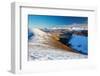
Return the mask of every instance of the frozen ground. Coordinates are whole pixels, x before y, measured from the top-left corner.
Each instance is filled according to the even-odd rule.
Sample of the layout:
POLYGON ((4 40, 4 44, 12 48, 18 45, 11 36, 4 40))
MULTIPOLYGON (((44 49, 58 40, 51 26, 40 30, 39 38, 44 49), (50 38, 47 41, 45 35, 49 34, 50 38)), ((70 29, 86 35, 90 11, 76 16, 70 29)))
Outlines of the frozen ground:
POLYGON ((38 45, 34 44, 36 45, 29 45, 29 60, 61 60, 70 59, 74 59, 87 58, 87 55, 83 55, 78 53, 71 52, 64 50, 52 47, 51 47, 44 45, 45 46, 38 45), (32 46, 33 46, 33 47, 32 48, 32 46))

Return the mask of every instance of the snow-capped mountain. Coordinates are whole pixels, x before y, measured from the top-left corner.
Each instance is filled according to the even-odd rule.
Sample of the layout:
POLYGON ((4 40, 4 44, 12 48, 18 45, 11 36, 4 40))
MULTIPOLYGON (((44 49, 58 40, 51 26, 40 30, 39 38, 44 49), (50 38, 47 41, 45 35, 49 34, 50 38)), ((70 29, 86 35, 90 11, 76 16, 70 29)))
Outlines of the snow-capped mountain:
POLYGON ((30 43, 44 43, 50 41, 49 39, 50 39, 49 35, 41 30, 42 29, 34 28, 36 29, 32 29, 32 31, 34 34, 34 35, 30 41, 30 43))
POLYGON ((75 30, 88 30, 88 28, 87 24, 73 24, 69 25, 62 25, 62 27, 54 27, 50 29, 55 29, 53 30, 58 29, 62 29, 75 30))

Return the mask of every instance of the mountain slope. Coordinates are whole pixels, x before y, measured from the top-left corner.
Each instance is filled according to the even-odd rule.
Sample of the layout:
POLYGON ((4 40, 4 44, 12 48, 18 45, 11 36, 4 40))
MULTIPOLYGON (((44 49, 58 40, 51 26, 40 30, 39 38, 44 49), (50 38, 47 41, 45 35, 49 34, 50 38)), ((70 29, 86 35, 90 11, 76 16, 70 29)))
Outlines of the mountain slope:
POLYGON ((48 33, 45 32, 40 29, 36 29, 38 28, 34 29, 31 31, 35 34, 34 35, 30 41, 29 42, 29 60, 35 60, 33 59, 42 60, 56 59, 60 59, 58 58, 63 59, 76 58, 74 57, 78 58, 80 57, 81 58, 86 58, 87 56, 72 52, 73 50, 60 42, 57 40, 56 39, 52 34, 48 33))

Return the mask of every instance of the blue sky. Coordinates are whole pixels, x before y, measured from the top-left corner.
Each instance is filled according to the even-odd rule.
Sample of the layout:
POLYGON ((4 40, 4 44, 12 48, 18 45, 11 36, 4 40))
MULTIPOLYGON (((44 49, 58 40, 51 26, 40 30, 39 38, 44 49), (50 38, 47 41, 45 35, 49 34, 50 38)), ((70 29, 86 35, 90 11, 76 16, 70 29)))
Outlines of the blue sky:
POLYGON ((61 25, 65 25, 68 26, 66 25, 77 24, 87 24, 88 22, 88 18, 86 17, 78 17, 64 16, 53 16, 39 15, 28 15, 28 26, 32 28, 44 28, 48 27, 46 28, 59 27, 65 27, 61 25))

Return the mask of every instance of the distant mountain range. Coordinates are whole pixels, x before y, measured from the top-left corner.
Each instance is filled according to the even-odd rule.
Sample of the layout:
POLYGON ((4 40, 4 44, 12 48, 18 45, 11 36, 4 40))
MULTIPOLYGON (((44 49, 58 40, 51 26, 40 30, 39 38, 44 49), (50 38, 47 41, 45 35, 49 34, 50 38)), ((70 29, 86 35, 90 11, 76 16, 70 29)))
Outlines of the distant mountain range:
POLYGON ((62 25, 62 27, 58 27, 56 26, 51 28, 45 27, 47 28, 40 28, 38 29, 50 30, 51 29, 52 30, 59 29, 63 29, 76 30, 88 30, 88 25, 86 24, 72 24, 70 25, 62 25))

